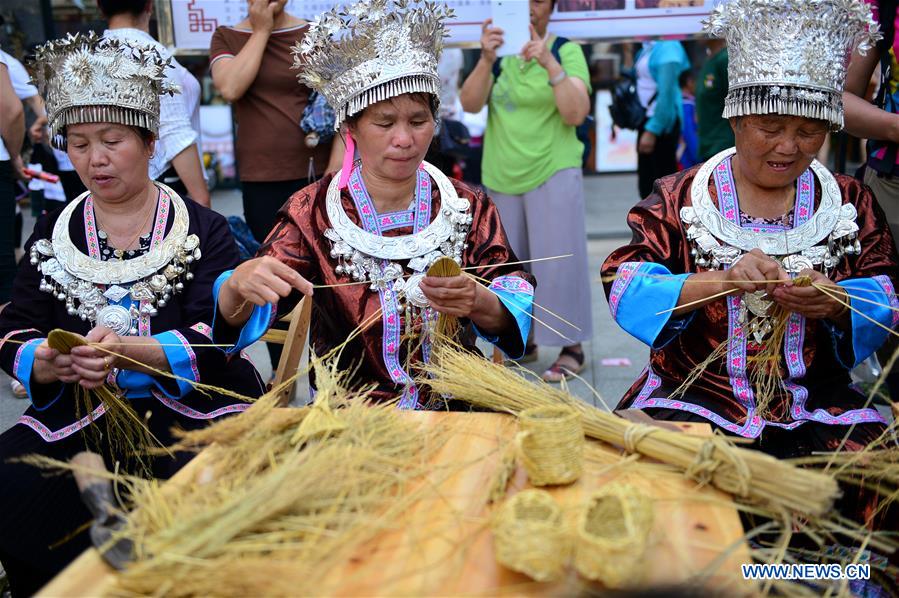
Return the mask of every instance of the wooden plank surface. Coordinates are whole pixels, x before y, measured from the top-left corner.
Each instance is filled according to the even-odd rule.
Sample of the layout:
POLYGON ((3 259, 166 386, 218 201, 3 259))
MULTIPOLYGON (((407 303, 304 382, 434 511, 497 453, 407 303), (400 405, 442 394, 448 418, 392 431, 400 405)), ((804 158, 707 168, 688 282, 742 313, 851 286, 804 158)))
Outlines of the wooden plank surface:
MULTIPOLYGON (((344 566, 333 572, 332 593, 351 596, 414 594, 421 595, 501 594, 552 595, 577 591, 584 585, 572 568, 566 578, 556 583, 538 584, 495 563, 490 525, 491 508, 484 506, 503 452, 517 433, 514 417, 489 413, 410 412, 407 416, 420 421, 424 431, 439 429, 448 431, 446 441, 433 460, 434 468, 427 481, 429 499, 415 503, 391 531, 380 534, 344 566)), ((644 490, 654 501, 655 521, 645 557, 646 585, 669 585, 695 581, 700 573, 720 589, 735 589, 740 563, 750 561, 739 516, 725 495, 711 488, 702 488, 660 465, 650 471, 620 466, 620 450, 589 440, 583 477, 571 486, 548 488, 563 508, 567 523, 573 522, 586 494, 612 480, 624 480, 644 490)), ((43 589, 42 596, 83 596, 104 594, 115 575, 94 550, 88 551, 43 589)), ((168 484, 192 483, 203 468, 203 452, 168 484)), ((528 487, 526 474, 520 467, 509 484, 509 495, 528 487)), ((677 424, 686 433, 709 434, 709 426, 702 424, 677 424)))

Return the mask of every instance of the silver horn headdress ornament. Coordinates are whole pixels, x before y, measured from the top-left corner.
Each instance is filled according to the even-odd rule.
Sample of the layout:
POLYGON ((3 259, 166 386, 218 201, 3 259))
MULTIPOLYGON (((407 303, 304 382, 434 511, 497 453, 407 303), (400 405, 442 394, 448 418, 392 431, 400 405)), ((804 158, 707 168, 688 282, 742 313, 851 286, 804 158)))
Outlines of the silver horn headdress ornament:
POLYGON ((439 97, 440 85, 437 66, 447 32, 445 20, 453 17, 453 11, 443 3, 414 0, 363 0, 340 10, 334 8, 324 13, 312 23, 302 41, 293 48, 294 67, 300 69, 299 79, 322 94, 335 111, 335 129, 340 129, 341 122, 372 104, 406 93, 424 92, 439 97))
POLYGON ((165 69, 169 67, 170 59, 163 59, 154 48, 131 44, 115 39, 100 37, 92 33, 71 35, 62 39, 49 42, 38 48, 33 61, 34 79, 46 103, 51 138, 56 147, 65 149, 65 127, 72 124, 109 122, 140 127, 158 134, 160 108, 160 95, 178 93, 179 89, 165 80, 165 69))
POLYGON ((800 116, 828 121, 836 131, 843 127, 842 94, 849 61, 853 50, 858 49, 864 55, 881 37, 878 24, 874 21, 870 7, 861 0, 731 0, 718 5, 704 24, 709 36, 726 38, 729 55, 728 75, 729 89, 723 114, 725 118, 755 114, 775 114, 800 116))

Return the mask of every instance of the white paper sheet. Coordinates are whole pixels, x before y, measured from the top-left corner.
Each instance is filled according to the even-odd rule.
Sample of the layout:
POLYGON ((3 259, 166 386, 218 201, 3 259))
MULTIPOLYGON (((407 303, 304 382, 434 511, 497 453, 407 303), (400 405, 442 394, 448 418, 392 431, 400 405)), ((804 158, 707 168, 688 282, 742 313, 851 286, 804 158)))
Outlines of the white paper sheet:
POLYGON ((504 44, 497 50, 497 56, 517 55, 521 53, 523 47, 530 39, 530 31, 529 2, 525 0, 491 0, 491 6, 493 26, 503 29, 504 44))

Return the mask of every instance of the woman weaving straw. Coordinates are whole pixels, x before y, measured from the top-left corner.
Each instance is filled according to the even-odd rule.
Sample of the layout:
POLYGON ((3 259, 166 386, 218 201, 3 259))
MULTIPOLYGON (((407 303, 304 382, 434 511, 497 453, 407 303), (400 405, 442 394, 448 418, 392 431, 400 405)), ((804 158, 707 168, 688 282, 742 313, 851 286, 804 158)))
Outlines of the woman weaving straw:
MULTIPOLYGON (((36 53, 36 79, 46 100, 54 143, 67 152, 88 191, 64 209, 39 219, 27 246, 31 258, 23 260, 14 283, 12 300, 0 314, 0 365, 25 386, 32 404, 21 419, 0 438, 0 557, 15 595, 30 595, 90 545, 86 524, 92 519, 71 476, 50 476, 14 459, 35 454, 66 461, 87 446, 103 455, 108 465, 137 466, 130 451, 146 449, 132 438, 121 439, 106 401, 85 405, 84 394, 111 387, 130 405, 136 427, 169 445, 173 426, 192 429, 220 416, 245 409, 248 405, 213 392, 201 395, 191 385, 200 382, 256 397, 264 390, 254 367, 243 358, 228 360, 220 350, 209 347, 213 309, 211 289, 216 277, 239 261, 226 219, 150 180, 147 170, 158 128, 160 94, 173 92, 164 83, 165 64, 154 50, 89 35, 48 43, 36 53), (89 344, 72 348, 68 354, 49 347, 47 337, 54 328, 82 335, 89 344)), ((173 456, 150 460, 151 474, 165 479, 180 465, 173 456)))
POLYGON ((335 111, 337 129, 344 123, 347 149, 341 171, 295 193, 281 210, 275 227, 260 250, 260 256, 223 275, 216 284, 218 315, 214 328, 214 339, 243 347, 261 337, 273 318, 290 311, 303 293, 314 301, 311 348, 319 356, 339 353, 343 369, 355 370, 354 383, 377 385, 373 396, 381 400, 400 396, 400 408, 416 409, 427 405, 414 383, 411 367, 428 359, 439 314, 470 320, 475 330, 513 356, 522 355, 529 329, 533 287, 527 275, 508 263, 515 262, 496 209, 485 193, 448 178, 423 159, 434 137, 440 85, 437 69, 448 10, 438 3, 389 3, 385 0, 363 0, 339 14, 335 8, 315 21, 296 52, 297 65, 303 64, 301 79, 323 94, 335 111), (489 289, 467 274, 443 277, 426 275, 430 266, 442 257, 450 258, 489 284, 489 289))
POLYGON ((729 89, 724 113, 735 132, 735 148, 723 151, 702 165, 656 181, 654 192, 631 211, 628 220, 634 235, 631 243, 614 251, 604 264, 605 287, 613 317, 625 329, 651 347, 650 365, 621 401, 620 407, 641 409, 658 419, 709 422, 729 433, 753 439, 759 449, 785 458, 828 450, 860 450, 880 436, 886 421, 850 384, 849 370, 877 350, 897 321, 897 259, 885 217, 868 189, 854 179, 832 174, 814 159, 828 132, 843 127, 842 95, 847 58, 857 45, 862 50, 876 40, 876 27, 866 5, 858 0, 786 0, 774 3, 763 0, 734 0, 717 8, 706 25, 711 35, 726 37, 730 54, 729 89))

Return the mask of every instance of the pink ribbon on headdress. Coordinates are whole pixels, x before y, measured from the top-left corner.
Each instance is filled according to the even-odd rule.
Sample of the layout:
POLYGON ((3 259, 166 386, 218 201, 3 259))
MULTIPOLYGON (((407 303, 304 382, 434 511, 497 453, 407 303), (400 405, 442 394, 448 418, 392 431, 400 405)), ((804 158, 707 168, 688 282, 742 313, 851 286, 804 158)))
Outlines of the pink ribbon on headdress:
POLYGON ((348 180, 350 176, 355 156, 355 144, 352 136, 348 129, 346 130, 345 143, 346 147, 343 159, 341 171, 341 176, 339 182, 339 190, 342 190, 348 186, 348 180))

